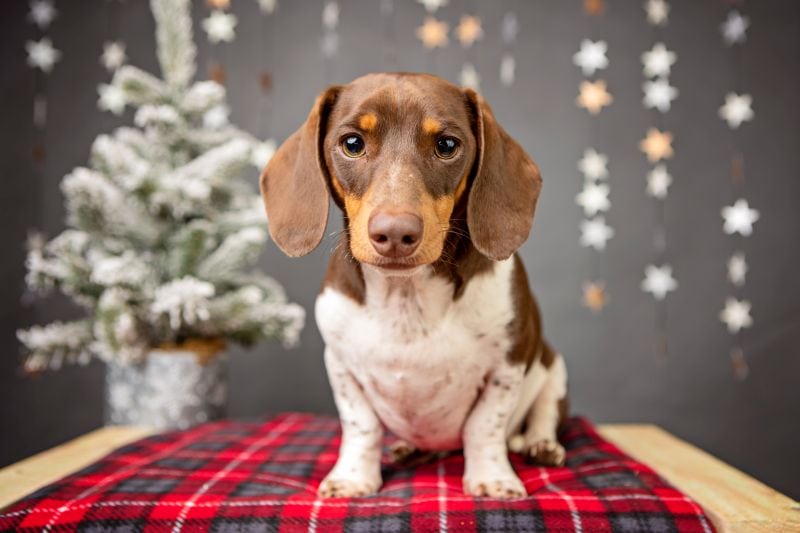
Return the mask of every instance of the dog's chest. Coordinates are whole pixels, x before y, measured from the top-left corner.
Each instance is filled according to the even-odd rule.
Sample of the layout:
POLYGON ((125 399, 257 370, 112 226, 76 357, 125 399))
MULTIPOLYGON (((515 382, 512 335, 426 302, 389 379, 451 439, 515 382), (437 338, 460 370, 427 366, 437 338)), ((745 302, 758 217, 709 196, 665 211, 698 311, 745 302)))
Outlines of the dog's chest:
POLYGON ((372 407, 387 427, 397 435, 423 449, 449 449, 460 447, 461 428, 490 371, 503 360, 511 344, 508 325, 514 316, 511 283, 513 260, 495 263, 493 270, 471 278, 460 298, 453 300, 453 286, 449 281, 425 271, 408 278, 387 278, 376 272, 365 271, 367 297, 363 306, 331 288, 326 288, 318 299, 316 309, 317 321, 327 345, 355 377, 372 407))

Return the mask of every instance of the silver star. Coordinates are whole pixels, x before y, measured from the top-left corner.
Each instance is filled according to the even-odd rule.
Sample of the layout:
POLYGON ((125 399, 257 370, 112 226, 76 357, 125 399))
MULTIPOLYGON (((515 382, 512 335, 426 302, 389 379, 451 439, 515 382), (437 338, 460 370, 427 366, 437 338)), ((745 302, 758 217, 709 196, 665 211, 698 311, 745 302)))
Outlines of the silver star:
POLYGON ((420 4, 424 5, 425 9, 430 13, 434 13, 440 8, 448 4, 448 0, 417 0, 420 4))
POLYGON ((339 12, 340 12, 338 3, 334 1, 328 1, 324 6, 322 13, 322 23, 325 28, 332 30, 337 27, 339 18, 339 12))
POLYGON ((235 27, 237 24, 237 19, 235 15, 226 13, 220 10, 214 10, 207 18, 202 21, 202 28, 206 31, 208 38, 212 43, 227 42, 233 41, 235 34, 235 27))
POLYGON ((645 3, 644 8, 647 13, 647 19, 648 23, 654 26, 666 26, 668 19, 668 15, 670 8, 669 4, 664 0, 647 0, 645 3))
POLYGON ((583 208, 586 216, 593 216, 601 211, 607 211, 610 207, 610 202, 608 198, 610 190, 608 185, 604 184, 597 184, 590 182, 585 183, 582 191, 575 198, 576 203, 583 208))
POLYGON ((30 4, 30 9, 29 18, 39 29, 44 30, 48 28, 57 15, 57 10, 55 9, 51 0, 33 0, 30 4))
POLYGON ((99 97, 98 104, 99 109, 110 112, 116 115, 120 115, 123 111, 126 104, 126 100, 124 91, 115 85, 101 84, 98 88, 99 97))
POLYGON ((727 264, 728 276, 729 281, 734 285, 738 287, 743 286, 745 283, 747 270, 748 270, 744 252, 738 251, 730 257, 727 264))
POLYGON ((501 28, 501 35, 504 43, 508 45, 514 42, 518 33, 519 27, 516 15, 512 12, 507 12, 502 19, 501 28))
POLYGON ((648 265, 645 270, 645 279, 641 282, 641 287, 643 291, 651 293, 657 300, 663 300, 669 292, 676 290, 678 284, 672 274, 672 266, 665 264, 659 267, 652 265, 648 265))
POLYGON ((470 88, 479 92, 480 86, 480 76, 473 65, 470 63, 465 63, 463 66, 459 77, 461 85, 466 88, 470 88))
POLYGON ((338 52, 339 42, 339 38, 337 33, 333 32, 327 32, 323 34, 320 40, 320 49, 324 57, 329 58, 335 56, 338 52))
POLYGON ((502 57, 500 68, 500 79, 502 84, 507 87, 511 86, 515 80, 515 71, 516 65, 515 58, 511 54, 507 54, 502 57))
POLYGON ((660 76, 669 76, 671 67, 677 61, 677 54, 667 49, 663 43, 655 43, 651 50, 644 52, 641 57, 642 62, 644 66, 643 71, 645 76, 649 78, 660 76))
POLYGON ((729 12, 726 21, 721 25, 721 29, 724 41, 727 45, 740 44, 746 40, 746 31, 749 26, 750 22, 749 18, 741 15, 738 11, 734 10, 729 12))
POLYGON ((106 42, 103 46, 103 52, 100 59, 101 63, 108 71, 112 72, 116 70, 124 64, 126 60, 125 44, 120 41, 115 41, 113 42, 106 42))
POLYGON ((277 7, 277 0, 258 0, 259 7, 263 14, 270 14, 274 13, 277 7))
POLYGON ((604 217, 599 216, 594 219, 581 221, 580 228, 581 232, 580 245, 587 247, 591 246, 596 250, 601 251, 605 249, 607 241, 613 237, 615 233, 613 229, 605 223, 604 217))
POLYGON ((671 106, 671 101, 678 97, 678 89, 670 85, 666 78, 659 78, 654 81, 646 81, 643 85, 644 96, 643 101, 644 106, 649 109, 657 109, 663 113, 669 111, 671 106))
POLYGON ((272 158, 277 148, 276 140, 272 139, 267 139, 269 140, 257 144, 252 148, 250 162, 258 169, 263 169, 272 158))
POLYGON ((41 69, 43 72, 48 73, 52 71, 54 64, 58 61, 61 56, 61 52, 54 48, 50 39, 46 37, 38 41, 28 41, 26 44, 26 49, 28 53, 27 63, 32 67, 41 69))
POLYGON ((754 119, 754 113, 752 109, 752 97, 748 94, 738 95, 734 93, 727 93, 724 105, 719 110, 719 116, 727 122, 730 128, 736 129, 744 122, 754 119))
POLYGON ((736 298, 728 297, 724 307, 720 314, 720 320, 727 325, 729 333, 737 333, 742 329, 752 326, 753 320, 750 314, 751 308, 751 303, 746 300, 737 300, 736 298))
POLYGON ((672 178, 664 164, 659 164, 650 171, 647 176, 647 184, 646 191, 649 196, 659 199, 664 199, 667 195, 669 186, 672 184, 672 178))
POLYGON ((601 40, 594 42, 588 39, 584 39, 581 43, 579 51, 573 55, 573 63, 580 68, 585 76, 591 76, 598 70, 606 68, 609 63, 607 56, 607 43, 601 40))
POLYGON ((586 179, 595 181, 607 178, 609 173, 607 167, 608 161, 608 157, 604 154, 599 153, 592 148, 585 150, 583 157, 579 162, 578 167, 586 179))
POLYGON ((721 212, 724 219, 724 232, 731 235, 738 232, 741 236, 747 236, 751 235, 753 230, 752 226, 758 220, 760 215, 758 211, 749 207, 748 202, 744 199, 739 199, 731 206, 724 207, 721 212))

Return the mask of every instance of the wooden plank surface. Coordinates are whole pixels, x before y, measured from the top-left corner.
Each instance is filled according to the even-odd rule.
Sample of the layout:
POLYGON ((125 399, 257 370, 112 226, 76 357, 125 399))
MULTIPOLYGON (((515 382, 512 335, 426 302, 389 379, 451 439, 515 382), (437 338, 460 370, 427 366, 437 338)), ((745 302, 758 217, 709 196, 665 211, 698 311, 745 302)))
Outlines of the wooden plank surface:
POLYGON ((607 439, 613 442, 628 454, 651 467, 671 483, 703 506, 719 530, 735 532, 800 532, 800 504, 751 477, 654 425, 619 424, 615 425, 600 425, 599 432, 607 439))
MULTIPOLYGON (((700 503, 721 531, 775 532, 788 531, 800 532, 800 504, 689 444, 652 425, 619 424, 598 426, 600 433, 635 458, 648 464, 674 485, 700 503)), ((97 430, 71 441, 0 470, 0 509, 33 491, 89 464, 118 447, 152 433, 148 429, 125 427, 110 427, 97 430)))
POLYGON ((140 428, 119 426, 99 429, 9 466, 0 470, 0 509, 34 491, 92 463, 120 446, 152 433, 152 430, 140 428))

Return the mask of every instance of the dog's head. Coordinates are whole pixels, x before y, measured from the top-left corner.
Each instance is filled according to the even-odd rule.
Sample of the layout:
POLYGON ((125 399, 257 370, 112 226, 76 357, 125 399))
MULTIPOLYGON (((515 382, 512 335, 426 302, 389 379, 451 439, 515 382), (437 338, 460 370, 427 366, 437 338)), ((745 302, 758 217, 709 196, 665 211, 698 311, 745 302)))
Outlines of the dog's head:
POLYGON ((345 85, 330 87, 318 97, 305 123, 282 145, 263 172, 260 185, 269 219, 269 231, 278 246, 289 256, 304 256, 320 243, 326 227, 330 195, 344 211, 351 253, 357 261, 387 269, 401 270, 436 262, 442 253, 445 239, 457 214, 465 218, 467 234, 478 251, 494 260, 506 259, 520 247, 529 234, 541 183, 538 168, 522 148, 498 125, 487 103, 471 89, 463 90, 435 76, 420 74, 371 74, 345 85))

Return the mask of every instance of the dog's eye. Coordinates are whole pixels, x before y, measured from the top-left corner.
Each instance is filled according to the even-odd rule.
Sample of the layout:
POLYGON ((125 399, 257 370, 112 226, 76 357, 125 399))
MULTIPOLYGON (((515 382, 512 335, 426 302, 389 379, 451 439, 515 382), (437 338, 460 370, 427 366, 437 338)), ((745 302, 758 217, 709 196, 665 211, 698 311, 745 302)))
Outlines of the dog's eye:
POLYGON ((365 151, 365 143, 362 137, 358 135, 348 135, 342 139, 342 148, 347 156, 355 158, 362 156, 365 151))
POLYGON ((452 137, 442 136, 437 139, 435 147, 435 152, 438 157, 442 159, 450 159, 456 154, 459 144, 458 140, 452 137))

